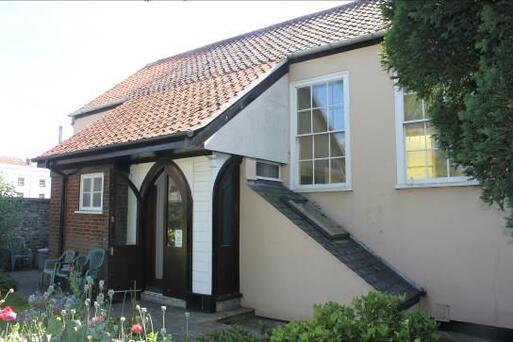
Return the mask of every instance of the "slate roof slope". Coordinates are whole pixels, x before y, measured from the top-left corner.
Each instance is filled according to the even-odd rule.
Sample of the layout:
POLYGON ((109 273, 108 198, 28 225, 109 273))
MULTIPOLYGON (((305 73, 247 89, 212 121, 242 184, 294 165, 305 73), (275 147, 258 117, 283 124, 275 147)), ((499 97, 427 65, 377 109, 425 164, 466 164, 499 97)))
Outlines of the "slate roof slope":
POLYGON ((294 19, 212 44, 151 63, 78 110, 80 112, 126 98, 122 104, 110 110, 100 119, 45 153, 40 157, 54 156, 164 136, 197 129, 219 115, 228 103, 270 73, 272 69, 293 53, 379 32, 384 29, 385 23, 379 8, 379 0, 358 0, 351 3, 294 19))
POLYGON ((361 244, 350 237, 340 240, 332 241, 315 226, 303 216, 299 214, 286 204, 283 199, 306 200, 306 198, 288 189, 278 182, 259 180, 254 181, 248 181, 248 185, 257 193, 280 212, 344 264, 377 290, 387 292, 398 295, 404 294, 405 298, 402 307, 406 308, 416 303, 425 292, 418 288, 389 266, 381 259, 361 244))

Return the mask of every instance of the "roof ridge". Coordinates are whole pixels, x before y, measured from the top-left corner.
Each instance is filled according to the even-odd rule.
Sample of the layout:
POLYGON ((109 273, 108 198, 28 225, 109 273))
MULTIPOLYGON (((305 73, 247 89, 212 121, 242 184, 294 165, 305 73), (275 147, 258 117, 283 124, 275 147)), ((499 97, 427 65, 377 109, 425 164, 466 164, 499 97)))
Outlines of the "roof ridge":
POLYGON ((281 26, 284 27, 293 23, 302 21, 310 18, 314 18, 340 9, 352 7, 358 4, 377 2, 380 0, 354 0, 348 3, 312 13, 293 18, 279 23, 274 24, 258 29, 220 40, 216 42, 212 43, 185 51, 172 56, 165 57, 149 63, 144 66, 141 70, 182 56, 205 50, 244 38, 261 33, 272 30, 281 26))

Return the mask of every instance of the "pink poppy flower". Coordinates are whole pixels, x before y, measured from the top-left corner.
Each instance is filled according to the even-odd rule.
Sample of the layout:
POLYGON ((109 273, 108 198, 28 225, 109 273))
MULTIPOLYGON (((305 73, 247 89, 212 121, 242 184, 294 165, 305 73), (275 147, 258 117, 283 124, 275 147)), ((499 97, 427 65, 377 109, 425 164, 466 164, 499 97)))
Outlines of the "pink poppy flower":
POLYGON ((141 334, 143 330, 142 326, 140 325, 142 324, 137 323, 135 324, 133 324, 131 328, 131 332, 135 334, 141 334))
POLYGON ((95 326, 97 323, 102 322, 105 320, 104 316, 102 315, 97 315, 99 316, 94 316, 91 320, 93 326, 95 326))
POLYGON ((17 314, 13 311, 11 307, 8 306, 1 310, 0 311, 0 319, 7 322, 16 320, 17 314))

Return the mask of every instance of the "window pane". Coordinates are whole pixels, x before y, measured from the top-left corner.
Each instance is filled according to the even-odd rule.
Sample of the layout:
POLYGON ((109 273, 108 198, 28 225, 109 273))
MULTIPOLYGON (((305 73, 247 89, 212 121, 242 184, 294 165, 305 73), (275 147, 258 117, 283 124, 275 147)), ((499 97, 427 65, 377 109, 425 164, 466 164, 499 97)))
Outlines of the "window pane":
POLYGON ((310 107, 310 87, 303 87, 305 88, 301 88, 297 89, 297 108, 298 110, 311 108, 310 107))
POLYGON ((327 160, 316 160, 315 162, 314 160, 315 174, 315 184, 328 184, 329 182, 329 161, 327 160))
POLYGON ((330 133, 331 145, 331 157, 345 156, 345 133, 332 133, 331 135, 330 133))
POLYGON ((256 175, 260 177, 272 178, 279 179, 279 166, 275 164, 271 164, 263 162, 257 162, 256 165, 256 175))
POLYGON ((304 185, 311 184, 312 184, 313 178, 313 174, 312 161, 309 161, 305 162, 299 162, 299 172, 300 184, 304 185))
POLYGON ((340 130, 344 130, 344 114, 343 109, 341 106, 337 106, 329 109, 329 130, 332 131, 340 130))
POLYGON ((92 179, 90 178, 87 178, 83 179, 83 192, 89 192, 91 191, 91 187, 92 179))
POLYGON ((431 123, 429 122, 427 122, 425 123, 426 127, 426 145, 428 149, 432 149, 437 148, 437 145, 435 137, 435 130, 431 123))
POLYGON ((174 247, 183 248, 183 236, 186 232, 186 207, 180 191, 171 177, 168 177, 168 185, 167 208, 166 241, 167 247, 174 247))
POLYGON ((450 176, 453 177, 464 177, 463 168, 459 166, 454 165, 456 164, 451 164, 450 167, 450 176))
POLYGON ((85 207, 90 207, 91 205, 90 199, 91 199, 90 193, 83 193, 82 198, 82 206, 85 207))
POLYGON ((338 158, 336 159, 332 159, 331 162, 331 183, 345 183, 345 159, 343 158, 338 158))
POLYGON ((422 101, 417 99, 417 96, 414 94, 407 94, 405 95, 404 96, 404 121, 424 119, 423 118, 422 101))
POLYGON ((94 181, 93 191, 101 191, 102 187, 102 178, 100 177, 96 177, 95 176, 94 181))
POLYGON ((326 107, 327 105, 327 85, 325 84, 321 84, 319 85, 313 86, 312 103, 312 108, 321 107, 326 107))
POLYGON ((426 151, 418 151, 414 152, 407 152, 406 155, 407 179, 421 179, 426 178, 426 151))
POLYGON ((299 155, 299 159, 301 160, 308 159, 312 159, 312 141, 313 137, 311 136, 307 136, 305 137, 299 137, 298 139, 299 155))
POLYGON ((424 131, 424 123, 415 123, 413 124, 407 124, 404 126, 405 130, 405 145, 406 151, 421 150, 426 149, 426 141, 424 131))
POLYGON ((432 152, 427 155, 431 158, 430 161, 427 162, 431 164, 431 169, 429 172, 431 177, 448 177, 449 175, 448 174, 447 159, 445 155, 442 151, 438 150, 433 150, 432 152))
POLYGON ((327 110, 324 108, 320 108, 322 109, 317 109, 312 111, 313 131, 314 132, 326 132, 327 130, 327 110))
POLYGON ((298 134, 304 134, 311 133, 311 112, 312 111, 308 110, 306 111, 298 112, 298 116, 297 125, 298 134))
POLYGON ((102 196, 101 192, 100 192, 93 193, 93 197, 92 195, 93 201, 92 206, 95 207, 100 207, 101 205, 101 196, 102 196))
POLYGON ((315 147, 314 158, 322 158, 329 157, 329 135, 327 134, 323 134, 319 135, 315 135, 314 138, 314 145, 315 147))
POLYGON ((342 80, 338 80, 333 82, 333 81, 328 83, 328 101, 330 105, 338 104, 342 104, 343 102, 343 82, 342 80))

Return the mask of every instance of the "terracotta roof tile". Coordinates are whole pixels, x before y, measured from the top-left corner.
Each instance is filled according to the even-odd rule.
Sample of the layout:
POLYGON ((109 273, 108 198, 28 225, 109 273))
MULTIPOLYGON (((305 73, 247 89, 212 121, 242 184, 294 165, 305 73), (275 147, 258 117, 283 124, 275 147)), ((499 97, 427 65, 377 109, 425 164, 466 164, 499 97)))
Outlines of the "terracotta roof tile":
POLYGON ((109 111, 100 119, 42 155, 44 157, 108 146, 192 130, 210 121, 221 108, 239 95, 253 83, 290 54, 299 51, 380 31, 386 26, 381 15, 378 0, 360 0, 352 3, 291 20, 151 63, 81 108, 82 110, 106 104, 121 98, 127 98, 126 102, 109 111))

